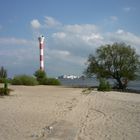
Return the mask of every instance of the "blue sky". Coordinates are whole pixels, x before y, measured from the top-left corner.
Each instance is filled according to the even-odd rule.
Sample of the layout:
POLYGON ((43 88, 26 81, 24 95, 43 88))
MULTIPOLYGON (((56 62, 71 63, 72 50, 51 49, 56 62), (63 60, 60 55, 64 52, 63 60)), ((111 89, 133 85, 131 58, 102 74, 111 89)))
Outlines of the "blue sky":
POLYGON ((45 67, 46 71, 49 76, 58 76, 63 74, 67 74, 82 75, 82 73, 86 67, 85 64, 89 54, 93 53, 94 55, 96 49, 100 46, 105 44, 117 42, 124 42, 130 45, 135 48, 137 53, 140 54, 140 15, 139 17, 140 9, 140 0, 0 0, 1 4, 0 5, 0 66, 4 66, 8 71, 9 77, 19 74, 33 74, 39 67, 39 57, 38 36, 43 34, 46 38, 45 45, 45 67))

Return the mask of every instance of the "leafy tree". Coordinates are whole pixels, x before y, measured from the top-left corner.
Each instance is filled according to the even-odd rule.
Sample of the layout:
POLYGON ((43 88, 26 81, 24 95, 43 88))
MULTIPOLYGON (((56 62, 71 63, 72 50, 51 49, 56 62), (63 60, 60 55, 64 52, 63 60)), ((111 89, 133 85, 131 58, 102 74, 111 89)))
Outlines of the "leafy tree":
POLYGON ((111 45, 104 45, 97 49, 95 55, 91 54, 89 55, 88 60, 86 72, 86 74, 91 75, 96 74, 98 78, 112 78, 116 80, 117 84, 117 88, 121 89, 125 89, 127 86, 129 80, 135 80, 138 73, 136 72, 139 70, 140 66, 139 55, 137 54, 136 53, 135 49, 131 48, 131 46, 124 43, 115 43, 111 45))
POLYGON ((47 79, 46 74, 46 72, 41 70, 37 70, 34 74, 34 75, 39 83, 39 84, 43 84, 45 82, 43 81, 47 79))

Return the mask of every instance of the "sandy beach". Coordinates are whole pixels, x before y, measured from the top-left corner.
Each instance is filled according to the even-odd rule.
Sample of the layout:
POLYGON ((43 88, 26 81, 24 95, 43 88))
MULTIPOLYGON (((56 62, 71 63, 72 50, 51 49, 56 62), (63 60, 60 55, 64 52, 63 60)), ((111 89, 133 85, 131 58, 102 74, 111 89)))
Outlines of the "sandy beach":
POLYGON ((51 86, 10 86, 10 88, 14 90, 10 95, 12 96, 0 97, 0 140, 140 140, 140 95, 138 94, 114 92, 101 92, 93 91, 87 95, 81 94, 83 89, 77 88, 71 88, 51 86))

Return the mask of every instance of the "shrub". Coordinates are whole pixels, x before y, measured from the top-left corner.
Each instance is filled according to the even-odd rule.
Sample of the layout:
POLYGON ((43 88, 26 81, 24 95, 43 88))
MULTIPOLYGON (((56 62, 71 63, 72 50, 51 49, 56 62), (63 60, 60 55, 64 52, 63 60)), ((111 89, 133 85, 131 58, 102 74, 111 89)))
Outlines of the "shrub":
POLYGON ((47 75, 46 77, 46 72, 42 70, 38 70, 34 73, 34 77, 35 75, 37 82, 38 80, 39 84, 43 84, 43 81, 46 79, 47 75))
POLYGON ((28 85, 33 86, 38 84, 37 80, 33 77, 32 76, 24 75, 17 75, 19 76, 15 76, 12 81, 12 84, 15 85, 28 85))
POLYGON ((8 89, 8 80, 6 79, 4 79, 3 83, 4 81, 4 87, 2 88, 0 88, 0 96, 5 96, 6 94, 6 96, 10 95, 10 91, 13 91, 10 89, 8 89))
POLYGON ((3 78, 1 79, 6 78, 7 78, 7 71, 8 70, 4 69, 3 65, 0 69, 0 78, 3 78))
POLYGON ((11 91, 13 90, 6 88, 8 89, 2 88, 0 88, 0 96, 9 96, 11 91))
POLYGON ((8 70, 4 69, 3 65, 0 69, 0 83, 4 83, 6 78, 7 78, 7 71, 8 70))
POLYGON ((40 84, 43 85, 60 85, 60 84, 59 80, 58 80, 54 78, 43 78, 42 80, 41 78, 40 84))
POLYGON ((46 73, 46 72, 41 70, 37 70, 34 74, 34 75, 36 78, 36 79, 40 85, 60 85, 60 84, 59 80, 58 80, 54 78, 47 78, 46 73))
POLYGON ((39 85, 48 85, 46 84, 47 82, 47 78, 45 77, 38 80, 39 85))
POLYGON ((110 91, 111 89, 111 87, 108 81, 107 81, 103 78, 101 78, 99 82, 101 82, 99 84, 98 91, 110 91))
POLYGON ((0 78, 0 83, 4 83, 5 79, 6 78, 0 78))
POLYGON ((46 81, 43 83, 46 85, 60 85, 60 81, 58 79, 52 78, 46 78, 46 81))

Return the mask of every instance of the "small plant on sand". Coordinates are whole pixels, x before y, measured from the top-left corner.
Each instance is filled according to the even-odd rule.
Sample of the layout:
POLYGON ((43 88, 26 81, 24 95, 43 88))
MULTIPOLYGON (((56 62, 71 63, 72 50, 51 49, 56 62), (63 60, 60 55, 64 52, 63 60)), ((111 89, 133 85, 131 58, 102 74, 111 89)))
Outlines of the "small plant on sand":
POLYGON ((82 89, 82 94, 88 95, 89 94, 93 91, 93 88, 87 88, 83 90, 82 89))
POLYGON ((2 66, 0 69, 0 83, 4 83, 4 82, 7 77, 7 70, 2 66))
POLYGON ((4 87, 2 88, 0 88, 0 96, 9 96, 11 91, 12 91, 12 90, 8 88, 8 80, 6 78, 4 81, 4 87))

